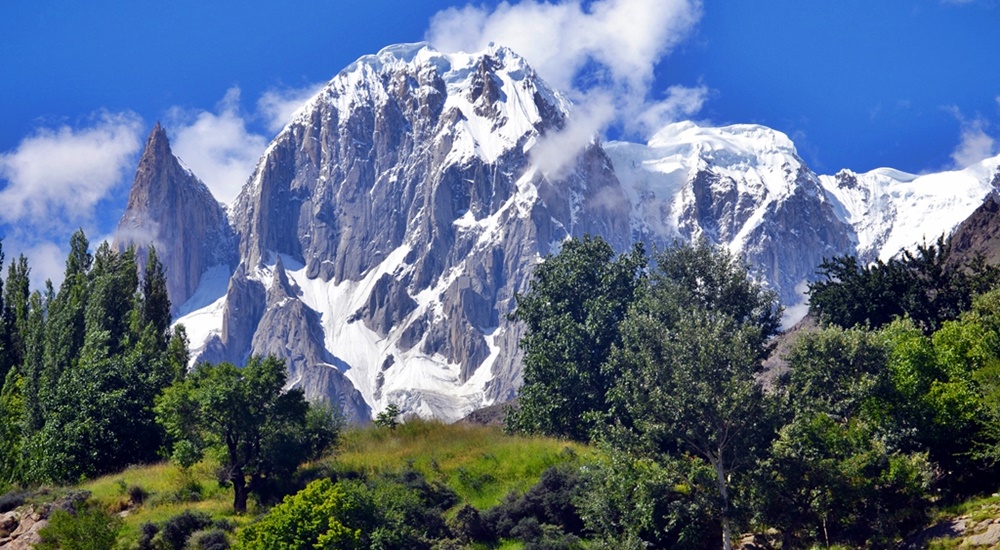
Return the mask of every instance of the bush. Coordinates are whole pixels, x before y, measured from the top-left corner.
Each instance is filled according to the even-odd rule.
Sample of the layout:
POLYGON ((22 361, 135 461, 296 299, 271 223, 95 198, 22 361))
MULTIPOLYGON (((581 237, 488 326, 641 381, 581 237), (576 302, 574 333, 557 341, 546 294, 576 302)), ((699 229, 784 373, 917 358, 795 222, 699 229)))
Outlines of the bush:
POLYGON ((143 503, 149 495, 148 491, 137 485, 132 485, 127 488, 127 494, 132 505, 137 506, 142 505, 143 503))
POLYGON ((167 520, 162 527, 159 537, 169 550, 183 550, 192 534, 196 532, 212 526, 213 522, 210 516, 206 513, 197 511, 185 510, 185 511, 167 520))
MULTIPOLYGON (((526 542, 537 542, 543 539, 542 524, 556 527, 561 533, 580 534, 583 530, 583 522, 573 501, 580 491, 581 483, 580 474, 574 466, 566 465, 550 468, 543 473, 539 482, 520 497, 514 494, 508 495, 504 502, 486 512, 483 517, 486 526, 484 533, 503 538, 515 537, 526 542)), ((478 539, 484 543, 489 539, 478 539)))
POLYGON ((4 513, 12 510, 24 504, 31 493, 20 491, 11 491, 0 496, 0 513, 4 513))
POLYGON ((217 528, 198 532, 191 537, 191 542, 190 546, 195 550, 228 550, 230 547, 229 541, 225 531, 217 528))
POLYGON ((72 513, 58 508, 49 516, 49 524, 38 532, 43 540, 35 548, 42 550, 106 550, 113 547, 122 524, 120 518, 100 508, 78 505, 72 513))

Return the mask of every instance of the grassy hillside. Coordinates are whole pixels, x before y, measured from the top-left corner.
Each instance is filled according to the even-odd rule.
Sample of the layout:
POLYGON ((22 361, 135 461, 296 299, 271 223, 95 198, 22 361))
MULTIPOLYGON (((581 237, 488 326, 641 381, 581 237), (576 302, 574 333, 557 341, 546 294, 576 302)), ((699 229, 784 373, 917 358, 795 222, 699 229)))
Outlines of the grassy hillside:
MULTIPOLYGON (((505 435, 500 428, 461 424, 452 425, 416 420, 391 428, 351 429, 345 432, 335 451, 320 460, 302 467, 292 491, 313 479, 330 475, 337 478, 369 477, 416 469, 430 482, 446 485, 460 497, 455 509, 467 504, 483 509, 496 505, 510 491, 522 492, 538 482, 543 471, 559 462, 591 460, 596 452, 586 446, 548 438, 505 435)), ((118 548, 133 548, 138 542, 142 525, 148 522, 160 524, 188 510, 205 512, 214 519, 227 521, 237 529, 250 524, 267 509, 253 502, 248 514, 240 516, 232 512, 232 490, 219 484, 216 477, 217 463, 209 459, 195 465, 187 472, 170 463, 136 467, 71 487, 49 488, 36 492, 29 502, 51 501, 74 490, 90 491, 92 503, 123 517, 123 528, 119 536, 118 548)))
POLYGON ((523 492, 538 481, 543 471, 556 464, 576 459, 586 460, 593 456, 594 450, 579 444, 542 437, 525 437, 505 435, 500 428, 463 424, 446 425, 434 422, 415 421, 399 426, 394 430, 382 429, 351 430, 343 437, 337 455, 327 461, 336 473, 360 472, 368 475, 393 472, 408 467, 418 470, 430 481, 439 481, 453 489, 462 500, 478 508, 487 508, 495 505, 510 491, 523 492))

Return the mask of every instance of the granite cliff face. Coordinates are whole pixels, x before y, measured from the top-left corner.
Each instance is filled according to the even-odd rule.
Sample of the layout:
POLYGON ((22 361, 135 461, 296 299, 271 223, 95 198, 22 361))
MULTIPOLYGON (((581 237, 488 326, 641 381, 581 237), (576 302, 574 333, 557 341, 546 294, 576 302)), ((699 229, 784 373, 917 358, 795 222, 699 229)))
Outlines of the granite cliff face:
POLYGON ((785 134, 753 124, 708 128, 685 122, 668 125, 646 144, 593 141, 554 174, 539 168, 538 145, 563 130, 573 115, 571 105, 547 86, 521 58, 502 46, 471 54, 443 54, 423 45, 398 45, 357 60, 303 106, 269 145, 235 202, 225 212, 171 154, 161 127, 151 134, 119 232, 119 242, 155 242, 165 263, 179 322, 186 324, 195 360, 244 362, 252 354, 274 354, 288 361, 290 385, 303 388, 308 398, 335 401, 352 421, 365 421, 392 402, 405 412, 449 420, 514 396, 521 380, 520 327, 509 320, 516 293, 527 291, 534 266, 570 236, 600 235, 622 252, 638 239, 653 247, 701 237, 744 256, 789 306, 803 301, 802 291, 823 258, 852 252, 871 260, 920 243, 925 231, 950 231, 993 190, 1000 156, 961 171, 915 177, 890 170, 818 176, 807 167, 785 134))
POLYGON ((484 404, 513 397, 520 378, 518 328, 508 320, 515 293, 526 291, 532 267, 569 236, 602 235, 620 250, 629 246, 629 204, 600 145, 594 142, 557 178, 547 177, 532 165, 530 152, 535 143, 564 127, 569 105, 546 87, 523 60, 501 46, 472 55, 444 55, 419 44, 390 47, 347 68, 296 114, 293 120, 273 141, 231 209, 240 262, 219 308, 222 325, 191 336, 194 347, 204 336, 203 358, 242 361, 250 354, 274 353, 289 360, 291 377, 312 398, 334 398, 354 417, 362 417, 391 403, 421 415, 455 419, 484 404))
POLYGON ((205 272, 216 267, 228 268, 236 260, 233 236, 224 210, 205 185, 172 154, 165 130, 157 123, 148 138, 140 160, 125 212, 115 232, 115 246, 121 249, 135 244, 142 258, 151 243, 155 246, 166 273, 168 290, 174 314, 195 293, 205 272))

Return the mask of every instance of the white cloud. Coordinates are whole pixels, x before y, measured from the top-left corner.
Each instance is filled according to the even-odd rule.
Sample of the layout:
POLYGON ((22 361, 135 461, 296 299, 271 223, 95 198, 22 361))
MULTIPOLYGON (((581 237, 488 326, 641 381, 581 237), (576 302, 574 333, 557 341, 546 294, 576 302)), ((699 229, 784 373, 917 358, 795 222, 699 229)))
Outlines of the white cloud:
POLYGON ((192 112, 174 108, 169 112, 167 129, 174 128, 171 143, 172 150, 210 189, 217 200, 227 203, 231 203, 253 171, 258 160, 265 148, 267 140, 264 136, 248 131, 245 118, 239 107, 240 90, 237 86, 229 89, 217 106, 215 113, 204 111, 192 112))
POLYGON ((985 132, 989 124, 984 118, 978 118, 967 120, 960 118, 961 124, 960 142, 951 155, 955 168, 964 168, 987 158, 997 155, 1000 151, 995 140, 985 132))
MULTIPOLYGON (((19 252, 24 254, 28 261, 29 271, 29 280, 30 288, 34 290, 42 290, 46 280, 51 280, 57 290, 64 277, 65 263, 68 253, 68 247, 65 251, 53 242, 40 242, 19 252)), ((91 251, 96 249, 91 245, 91 251)))
POLYGON ((288 89, 272 89, 265 92, 257 101, 257 111, 263 117, 268 129, 273 132, 278 132, 288 123, 293 114, 324 87, 326 83, 317 83, 300 88, 288 89))
POLYGON ((682 117, 689 117, 700 111, 709 94, 707 86, 689 87, 676 85, 668 88, 666 98, 659 102, 649 105, 639 119, 644 128, 656 130, 671 122, 675 122, 682 117))
POLYGON ((551 3, 526 0, 515 4, 503 2, 493 10, 470 6, 443 10, 432 18, 425 38, 440 51, 479 51, 492 42, 507 46, 525 58, 550 85, 569 96, 589 120, 569 130, 573 136, 551 138, 582 145, 587 142, 575 134, 587 126, 596 124, 596 132, 617 121, 628 132, 648 136, 680 116, 690 116, 699 110, 709 91, 703 86, 691 88, 674 86, 666 90, 666 98, 659 101, 650 100, 655 65, 690 34, 701 15, 701 0, 597 0, 585 6, 578 0, 551 3), (607 111, 609 97, 611 110, 607 111))
POLYGON ((134 169, 134 160, 142 142, 140 138, 141 122, 138 116, 132 113, 105 113, 97 114, 92 127, 77 129, 64 125, 56 129, 40 128, 32 135, 23 139, 15 150, 0 154, 0 180, 4 180, 5 186, 0 193, 0 220, 10 223, 27 221, 34 225, 50 228, 77 223, 92 218, 95 206, 134 169))

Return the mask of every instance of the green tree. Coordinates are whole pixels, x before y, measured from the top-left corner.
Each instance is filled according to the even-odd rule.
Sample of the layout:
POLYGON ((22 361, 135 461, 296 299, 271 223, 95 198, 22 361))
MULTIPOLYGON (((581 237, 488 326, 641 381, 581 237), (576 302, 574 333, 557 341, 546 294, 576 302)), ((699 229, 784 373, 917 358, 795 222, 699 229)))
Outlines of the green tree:
POLYGON ((285 497, 282 503, 276 506, 259 522, 249 525, 239 533, 236 548, 243 550, 311 550, 315 548, 336 549, 351 549, 360 548, 361 529, 350 526, 350 520, 361 514, 374 514, 374 506, 369 502, 361 502, 350 498, 341 485, 335 485, 330 479, 322 479, 310 483, 306 488, 296 494, 285 497))
POLYGON ((903 453, 891 451, 861 419, 838 420, 826 413, 807 413, 798 416, 782 429, 764 466, 771 476, 765 483, 767 523, 782 530, 786 547, 807 547, 810 541, 822 541, 825 545, 844 544, 854 547, 891 547, 900 535, 920 526, 926 519, 931 468, 925 453, 903 453))
POLYGON ((509 428, 517 431, 534 432, 584 441, 589 439, 596 420, 608 411, 607 394, 615 382, 602 367, 615 344, 620 342, 620 325, 640 283, 646 260, 641 244, 616 259, 612 247, 600 237, 566 240, 559 254, 548 257, 536 270, 528 293, 516 296, 517 306, 513 318, 525 322, 525 332, 520 344, 524 352, 524 382, 519 393, 519 407, 511 410, 506 422, 509 428))
POLYGON ((300 390, 282 391, 287 378, 284 362, 272 357, 252 357, 242 370, 229 363, 201 364, 186 378, 171 385, 156 400, 156 416, 171 438, 176 449, 179 442, 186 441, 185 452, 214 448, 220 451, 225 479, 234 486, 234 510, 241 513, 246 511, 248 495, 253 492, 259 495, 267 489, 267 482, 290 475, 310 452, 313 438, 307 431, 307 404, 300 390))
POLYGON ((164 343, 170 337, 171 303, 168 297, 167 287, 164 269, 154 246, 150 246, 147 253, 140 295, 139 318, 143 327, 149 326, 159 342, 164 343))
MULTIPOLYGON (((838 544, 887 546, 899 535, 923 521, 928 503, 931 463, 915 429, 921 425, 901 388, 909 388, 918 403, 927 384, 919 379, 924 348, 896 323, 890 325, 897 335, 891 338, 867 330, 832 327, 799 336, 788 355, 790 373, 781 379, 776 390, 789 415, 760 470, 762 477, 757 484, 760 509, 767 523, 780 529, 790 547, 807 545, 809 541, 838 544), (915 360, 910 366, 889 366, 900 359, 893 350, 892 341, 898 341, 915 360)), ((914 327, 918 339, 925 338, 914 327)))
POLYGON ((898 317, 909 316, 927 336, 937 330, 945 321, 954 319, 970 307, 974 296, 988 290, 1000 282, 1000 268, 988 265, 981 256, 965 259, 953 256, 950 242, 941 237, 935 244, 918 246, 915 252, 905 250, 901 257, 884 262, 879 260, 868 266, 861 265, 854 256, 842 256, 825 260, 819 267, 820 280, 809 284, 810 310, 822 320, 846 328, 857 326, 881 327, 898 317))
POLYGON ((733 484, 743 468, 752 465, 773 436, 763 392, 755 379, 767 350, 767 342, 779 325, 780 311, 775 294, 765 289, 751 277, 747 264, 726 252, 703 241, 690 245, 676 245, 654 257, 656 266, 643 293, 622 324, 622 345, 612 355, 608 365, 619 381, 612 393, 619 424, 612 437, 625 449, 665 462, 689 455, 705 462, 714 474, 715 505, 711 511, 721 521, 723 548, 731 548, 733 484))

